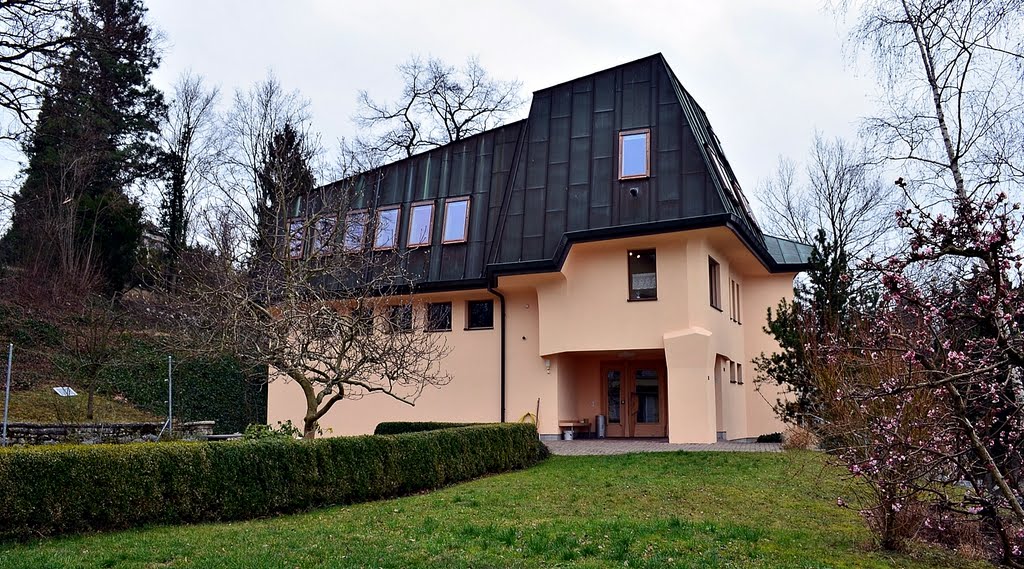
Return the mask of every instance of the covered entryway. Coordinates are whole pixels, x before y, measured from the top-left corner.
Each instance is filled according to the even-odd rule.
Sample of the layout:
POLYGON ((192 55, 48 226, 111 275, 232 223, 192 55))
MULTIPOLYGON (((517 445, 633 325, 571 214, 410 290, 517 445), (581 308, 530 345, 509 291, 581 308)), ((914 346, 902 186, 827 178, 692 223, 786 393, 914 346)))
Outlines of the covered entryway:
POLYGON ((602 412, 607 417, 607 437, 667 437, 666 369, 663 361, 655 360, 619 360, 602 362, 601 369, 603 404, 602 412))

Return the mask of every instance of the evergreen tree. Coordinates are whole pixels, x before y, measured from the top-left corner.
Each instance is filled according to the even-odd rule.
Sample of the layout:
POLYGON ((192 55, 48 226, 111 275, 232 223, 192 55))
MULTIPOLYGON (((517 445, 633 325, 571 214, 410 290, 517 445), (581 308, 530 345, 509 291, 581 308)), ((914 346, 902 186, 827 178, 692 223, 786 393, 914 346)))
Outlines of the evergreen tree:
POLYGON ((788 398, 776 400, 775 411, 786 421, 809 427, 813 427, 822 394, 807 368, 806 354, 810 346, 818 345, 831 337, 841 336, 849 329, 851 305, 855 300, 848 256, 843 247, 828 238, 823 230, 818 230, 809 260, 812 268, 807 272, 808 282, 796 288, 796 297, 793 302, 781 301, 774 311, 768 309, 767 325, 764 330, 778 342, 779 350, 771 354, 762 354, 753 360, 759 372, 758 382, 778 385, 788 394, 788 398))
POLYGON ((272 257, 275 248, 284 245, 276 236, 280 234, 279 229, 287 218, 297 216, 301 207, 300 199, 309 195, 316 182, 309 163, 311 154, 304 135, 290 123, 286 123, 282 129, 275 133, 267 149, 261 168, 257 175, 258 196, 256 216, 256 229, 254 241, 255 257, 258 261, 272 257))
POLYGON ((58 67, 54 87, 45 93, 35 130, 24 148, 28 161, 24 183, 16 198, 12 226, 3 239, 4 258, 10 263, 29 266, 73 282, 98 277, 108 292, 118 292, 128 283, 142 236, 142 207, 126 193, 135 182, 156 175, 157 151, 154 140, 165 107, 161 94, 148 79, 159 62, 141 0, 92 0, 74 15, 71 26, 77 40, 58 67))

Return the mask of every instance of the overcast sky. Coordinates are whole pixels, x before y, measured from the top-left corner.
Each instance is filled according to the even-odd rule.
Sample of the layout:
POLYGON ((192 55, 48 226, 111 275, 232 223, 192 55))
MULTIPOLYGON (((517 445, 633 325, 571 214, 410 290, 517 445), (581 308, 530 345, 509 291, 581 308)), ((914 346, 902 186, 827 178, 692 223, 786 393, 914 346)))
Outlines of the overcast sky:
POLYGON ((634 2, 579 1, 452 2, 299 0, 149 0, 151 22, 165 35, 163 62, 154 80, 162 89, 170 86, 178 74, 189 67, 221 87, 225 95, 261 79, 272 69, 286 87, 300 90, 312 103, 314 126, 330 147, 339 137, 352 135, 357 90, 366 89, 376 98, 390 98, 401 90, 394 67, 412 54, 433 55, 455 64, 474 54, 496 78, 521 80, 526 93, 661 51, 684 85, 704 107, 742 184, 752 192, 758 181, 771 173, 780 154, 798 158, 805 154, 815 128, 827 135, 855 135, 858 118, 870 113, 873 81, 870 73, 856 70, 844 52, 845 31, 819 0, 762 0, 634 2))
POLYGON ((869 113, 873 102, 871 73, 855 68, 844 50, 845 31, 833 15, 824 11, 821 0, 762 0, 633 2, 532 0, 511 2, 271 0, 147 0, 151 24, 163 34, 163 59, 154 81, 167 91, 178 75, 189 68, 221 87, 225 105, 235 89, 248 87, 272 70, 287 88, 299 90, 312 103, 313 125, 329 148, 342 136, 352 136, 357 90, 366 89, 377 99, 393 98, 401 89, 394 67, 413 54, 436 56, 455 64, 474 54, 496 78, 521 80, 524 94, 657 52, 663 53, 681 81, 706 111, 743 186, 752 194, 760 180, 770 175, 780 154, 799 159, 806 153, 815 128, 828 136, 854 136, 859 118, 869 113))

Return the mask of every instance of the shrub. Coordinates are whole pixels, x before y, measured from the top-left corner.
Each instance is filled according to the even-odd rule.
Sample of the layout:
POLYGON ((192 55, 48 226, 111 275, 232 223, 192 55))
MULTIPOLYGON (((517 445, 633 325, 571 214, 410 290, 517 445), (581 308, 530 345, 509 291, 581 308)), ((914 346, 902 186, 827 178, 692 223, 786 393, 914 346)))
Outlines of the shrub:
POLYGON ((120 529, 143 525, 246 519, 334 504, 351 503, 418 492, 492 473, 527 467, 541 459, 535 426, 518 424, 491 424, 390 436, 364 436, 300 441, 280 439, 210 443, 184 443, 35 447, 0 450, 0 538, 5 539, 85 531, 120 529))
POLYGON ((475 425, 472 423, 433 422, 381 422, 375 428, 374 435, 389 435, 418 432, 432 431, 442 429, 447 429, 475 425))
POLYGON ((809 430, 798 426, 790 426, 782 436, 782 448, 785 450, 804 450, 816 448, 818 445, 817 437, 809 430))
POLYGON ((757 443, 783 443, 783 437, 782 433, 778 432, 763 434, 758 436, 756 440, 757 443))
POLYGON ((295 427, 289 420, 283 423, 278 420, 276 428, 266 424, 252 424, 248 425, 243 433, 243 440, 280 439, 295 439, 302 438, 302 431, 295 427))

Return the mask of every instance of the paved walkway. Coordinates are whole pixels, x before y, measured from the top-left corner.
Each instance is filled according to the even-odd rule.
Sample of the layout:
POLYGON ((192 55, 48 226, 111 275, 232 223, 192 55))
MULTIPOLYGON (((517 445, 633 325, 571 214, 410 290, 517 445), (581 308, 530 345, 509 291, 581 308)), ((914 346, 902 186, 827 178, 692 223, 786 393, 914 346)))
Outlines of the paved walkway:
POLYGON ((732 452, 780 452, 780 445, 776 443, 758 443, 724 442, 705 444, 671 444, 664 440, 638 439, 614 440, 594 440, 585 439, 570 441, 560 440, 544 441, 553 454, 560 455, 580 456, 587 455, 610 455, 645 452, 702 451, 732 452))

